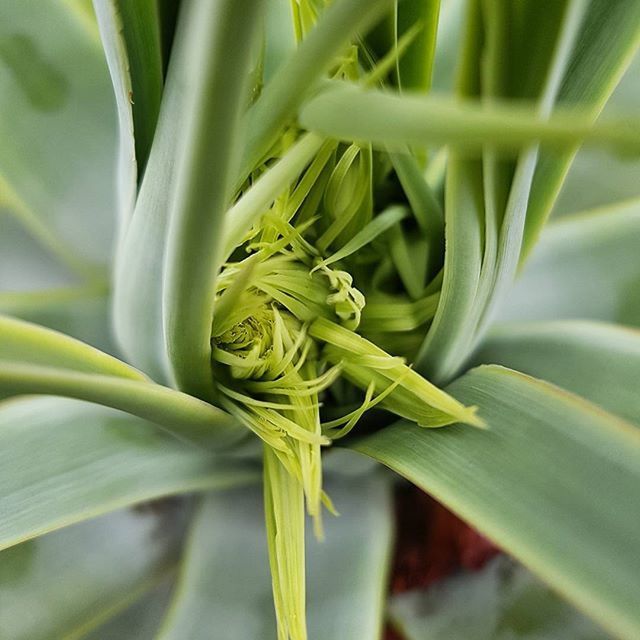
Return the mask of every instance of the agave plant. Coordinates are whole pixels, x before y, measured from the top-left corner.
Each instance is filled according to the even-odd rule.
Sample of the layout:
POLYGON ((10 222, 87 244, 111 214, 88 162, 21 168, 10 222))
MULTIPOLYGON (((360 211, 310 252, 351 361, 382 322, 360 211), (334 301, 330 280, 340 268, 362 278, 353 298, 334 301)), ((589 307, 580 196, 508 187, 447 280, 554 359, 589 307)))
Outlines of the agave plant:
MULTIPOLYGON (((640 637, 640 555, 636 538, 640 514, 640 333, 640 204, 637 181, 640 122, 614 110, 598 118, 640 45, 639 0, 450 0, 230 0, 94 0, 21 0, 3 3, 0 33, 0 288, 0 635, 1 639, 379 639, 389 615, 401 638, 640 637), (478 575, 455 577, 445 590, 387 601, 394 526, 392 488, 407 480, 436 498, 549 585, 549 592, 505 555, 478 575), (606 631, 557 599, 556 591, 606 631)), ((630 70, 614 96, 628 108, 639 81, 630 70)))

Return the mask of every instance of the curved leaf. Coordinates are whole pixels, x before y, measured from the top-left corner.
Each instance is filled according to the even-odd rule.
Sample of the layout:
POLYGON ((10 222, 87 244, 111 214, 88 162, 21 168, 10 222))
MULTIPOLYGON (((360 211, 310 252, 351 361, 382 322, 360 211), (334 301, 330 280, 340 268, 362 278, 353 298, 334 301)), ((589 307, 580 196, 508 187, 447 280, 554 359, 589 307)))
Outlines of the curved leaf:
MULTIPOLYGON (((204 501, 192 530, 185 563, 174 602, 160 636, 161 640, 209 638, 213 629, 218 640, 276 640, 261 494, 257 491, 244 490, 212 495, 204 501)), ((307 539, 308 612, 309 638, 316 640, 375 640, 379 637, 383 616, 387 569, 391 538, 390 500, 386 484, 382 478, 369 477, 333 479, 327 483, 327 489, 342 516, 327 516, 325 542, 307 539)))
POLYGON ((55 398, 40 398, 3 401, 0 407, 0 549, 53 530, 129 505, 169 495, 235 485, 259 479, 261 474, 248 465, 214 457, 209 453, 166 436, 151 424, 120 412, 71 400, 55 398))
POLYGON ((205 446, 237 439, 241 436, 242 430, 230 416, 221 410, 194 397, 151 382, 140 372, 119 360, 68 336, 18 319, 0 316, 0 392, 4 396, 32 394, 58 395, 87 401, 122 410, 159 424, 175 435, 205 446))
POLYGON ((78 372, 93 373, 121 377, 133 380, 145 381, 146 377, 140 372, 121 361, 67 335, 18 319, 0 315, 0 360, 4 360, 36 365, 45 365, 78 372))
MULTIPOLYGON (((416 363, 420 370, 434 380, 456 367, 461 353, 467 349, 466 345, 473 335, 475 322, 480 306, 476 301, 483 274, 491 262, 485 254, 489 253, 487 249, 495 233, 484 220, 491 220, 485 215, 483 197, 482 165, 480 161, 465 156, 454 149, 448 152, 444 182, 445 253, 441 292, 433 322, 416 356, 416 363)), ((459 63, 455 84, 456 94, 464 98, 477 95, 479 88, 477 79, 482 52, 480 3, 466 3, 466 11, 459 63)))
POLYGON ((187 98, 183 88, 183 78, 190 69, 188 20, 183 16, 176 33, 154 140, 131 219, 123 232, 118 246, 114 282, 114 327, 117 339, 128 360, 159 382, 168 383, 170 379, 167 351, 164 339, 162 312, 162 287, 169 206, 176 179, 176 149, 180 140, 184 137, 185 122, 179 116, 183 109, 187 98))
POLYGON ((499 321, 567 319, 591 319, 640 326, 640 299, 636 294, 640 285, 640 262, 637 257, 640 244, 640 200, 636 199, 607 208, 561 219, 544 230, 540 240, 498 314, 499 321))
MULTIPOLYGON (((597 207, 607 206, 623 200, 640 197, 640 191, 637 178, 640 173, 640 159, 613 156, 602 150, 592 149, 585 149, 578 152, 564 181, 552 211, 554 216, 571 214, 597 207)), ((602 117, 605 118, 616 113, 631 113, 640 111, 640 55, 636 54, 633 62, 627 70, 603 111, 602 117)))
POLYGON ((118 109, 122 119, 124 111, 130 111, 133 119, 133 135, 138 171, 143 174, 152 141, 159 110, 163 84, 163 68, 160 11, 157 0, 138 0, 134 2, 119 0, 95 0, 103 41, 110 67, 118 109))
MULTIPOLYGON (((562 80, 557 103, 560 107, 578 104, 589 111, 592 120, 596 119, 640 46, 640 4, 634 0, 590 0, 585 18, 569 65, 562 80)), ((531 190, 524 239, 523 255, 528 253, 534 245, 542 227, 546 221, 576 150, 570 149, 560 154, 545 150, 539 159, 531 190)))
POLYGON ((70 3, 47 0, 26 0, 3 5, 0 24, 0 206, 6 207, 52 254, 80 271, 86 262, 102 265, 110 258, 113 227, 113 203, 112 190, 115 125, 108 75, 94 25, 70 3))
POLYGON ((456 426, 429 431, 401 422, 356 442, 352 447, 384 463, 424 489, 508 551, 609 630, 630 640, 640 634, 640 614, 634 598, 640 587, 640 561, 636 541, 637 517, 640 507, 637 488, 640 477, 640 432, 633 426, 551 385, 500 367, 480 367, 457 380, 447 389, 465 403, 479 405, 479 414, 488 422, 488 432, 456 426))
POLYGON ((110 74, 117 108, 118 128, 117 184, 117 209, 120 233, 124 232, 131 216, 136 197, 136 186, 138 178, 134 129, 133 107, 131 101, 133 90, 126 43, 120 14, 115 0, 94 0, 94 6, 100 31, 100 35, 110 74))
POLYGON ((189 10, 189 67, 181 88, 187 97, 180 117, 184 119, 185 137, 178 148, 178 166, 172 201, 166 249, 163 294, 163 314, 165 338, 172 371, 179 388, 208 399, 213 393, 210 345, 216 271, 219 266, 220 235, 224 211, 229 203, 231 185, 237 172, 236 161, 240 151, 241 113, 245 102, 251 56, 262 10, 262 0, 221 0, 214 3, 191 3, 186 5, 189 10))
MULTIPOLYGON (((519 262, 528 199, 538 155, 538 146, 527 147, 514 162, 498 153, 500 145, 491 141, 483 150, 481 159, 474 162, 457 151, 450 151, 446 181, 446 225, 447 247, 441 300, 432 326, 418 355, 417 362, 432 378, 448 381, 455 375, 485 330, 494 308, 513 279, 519 262)), ((518 5, 470 3, 458 90, 463 96, 480 96, 482 105, 490 111, 506 97, 522 97, 518 91, 518 84, 532 85, 525 94, 532 102, 531 114, 537 122, 547 124, 584 15, 584 0, 572 0, 552 5, 524 1, 518 5), (518 52, 519 35, 512 35, 512 31, 524 35, 535 44, 535 54, 518 52)))
POLYGON ((106 289, 101 286, 69 286, 50 289, 12 292, 0 292, 0 314, 5 314, 44 326, 67 335, 113 355, 117 352, 111 336, 111 329, 109 321, 109 300, 106 289))
POLYGON ((229 414, 201 400, 170 388, 146 381, 27 363, 0 359, 0 393, 6 397, 24 395, 51 395, 78 399, 121 410, 157 424, 176 437, 203 447, 224 447, 240 439, 246 432, 229 414))
POLYGON ((475 364, 493 363, 503 365, 560 386, 581 396, 630 421, 640 424, 640 331, 608 324, 574 321, 557 321, 542 323, 519 323, 500 325, 494 328, 472 359, 475 364))
POLYGON ((464 25, 464 9, 467 3, 463 0, 450 0, 441 3, 436 38, 436 46, 433 67, 433 87, 435 91, 451 91, 458 60, 458 45, 462 36, 461 30, 464 25))
POLYGON ((176 506, 159 514, 152 511, 122 511, 23 543, 0 553, 0 637, 13 640, 49 640, 53 638, 78 639, 91 629, 129 604, 130 600, 159 581, 175 567, 180 528, 176 521, 176 506))

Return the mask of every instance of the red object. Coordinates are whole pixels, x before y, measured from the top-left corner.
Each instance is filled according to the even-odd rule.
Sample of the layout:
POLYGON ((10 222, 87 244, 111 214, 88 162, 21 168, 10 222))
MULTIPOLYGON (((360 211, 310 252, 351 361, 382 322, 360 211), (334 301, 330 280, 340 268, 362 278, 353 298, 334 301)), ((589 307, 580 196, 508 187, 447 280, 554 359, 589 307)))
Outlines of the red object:
POLYGON ((387 626, 385 630, 384 640, 404 640, 404 638, 397 633, 392 627, 388 626, 387 626))
MULTIPOLYGON (((426 588, 438 581, 461 570, 473 571, 482 568, 488 560, 501 552, 492 543, 428 495, 411 484, 398 486, 395 494, 396 528, 396 543, 391 580, 391 593, 397 593, 426 588)), ((405 639, 388 624, 384 636, 384 640, 403 640, 405 639)))
POLYGON ((397 489, 395 503, 396 509, 397 537, 391 584, 391 593, 398 593, 414 589, 422 589, 460 570, 476 570, 480 568, 500 551, 493 544, 429 496, 417 488, 409 485, 402 485, 397 489))

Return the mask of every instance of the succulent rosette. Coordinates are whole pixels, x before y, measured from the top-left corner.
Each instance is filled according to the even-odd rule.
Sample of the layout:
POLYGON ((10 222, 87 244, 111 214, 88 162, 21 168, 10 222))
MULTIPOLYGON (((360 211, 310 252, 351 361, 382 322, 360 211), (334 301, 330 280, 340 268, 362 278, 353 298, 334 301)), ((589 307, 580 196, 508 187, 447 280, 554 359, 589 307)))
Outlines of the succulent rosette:
POLYGON ((9 640, 69 639, 376 640, 388 621, 403 640, 639 637, 640 563, 636 537, 640 472, 640 236, 638 82, 635 54, 640 42, 640 3, 636 0, 497 1, 381 0, 97 0, 5 2, 0 29, 0 473, 0 637, 9 640), (471 530, 429 499, 406 493, 408 480, 475 528, 471 530))

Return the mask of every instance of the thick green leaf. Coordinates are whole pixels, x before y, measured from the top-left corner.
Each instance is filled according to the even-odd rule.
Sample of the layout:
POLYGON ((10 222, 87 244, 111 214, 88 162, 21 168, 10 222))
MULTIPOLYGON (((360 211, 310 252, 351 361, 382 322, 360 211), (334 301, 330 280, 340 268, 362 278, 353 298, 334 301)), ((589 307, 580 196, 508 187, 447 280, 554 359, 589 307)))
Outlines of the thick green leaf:
MULTIPOLYGON (((519 262, 539 153, 535 146, 523 153, 513 168, 498 161, 492 148, 484 152, 481 178, 476 174, 476 192, 480 191, 478 184, 482 178, 483 207, 469 198, 463 213, 448 208, 447 219, 463 218, 466 222, 464 234, 452 231, 452 224, 447 225, 448 245, 442 301, 417 362, 435 379, 450 379, 486 330, 492 318, 511 285, 519 262), (481 239, 475 217, 483 217, 485 222, 482 266, 477 281, 474 300, 467 294, 462 300, 460 282, 472 290, 477 261, 471 260, 460 249, 476 248, 481 239), (450 286, 454 277, 460 281, 456 287, 450 286), (476 209, 476 216, 468 212, 476 209)), ((550 122, 560 113, 553 106, 563 95, 563 79, 574 60, 575 51, 588 52, 588 47, 580 38, 590 15, 584 2, 573 0, 564 8, 558 3, 554 8, 564 16, 561 22, 551 18, 545 7, 535 3, 525 6, 524 28, 542 52, 533 57, 528 51, 520 51, 513 62, 509 57, 509 47, 513 46, 505 31, 506 25, 515 19, 515 15, 501 16, 495 7, 484 16, 487 23, 484 65, 479 73, 484 97, 493 105, 492 99, 503 94, 505 79, 501 77, 500 65, 508 69, 516 96, 536 97, 538 115, 543 119, 551 117, 550 122)), ((464 175, 447 175, 448 191, 457 186, 457 194, 461 193, 464 175)), ((481 25, 478 17, 468 38, 471 43, 481 25)), ((574 85, 574 90, 586 89, 590 79, 583 78, 583 86, 574 85)), ((594 117, 587 104, 585 122, 594 117)), ((472 179, 470 175, 465 181, 473 188, 472 179)))
MULTIPOLYGON (((557 102, 559 106, 580 104, 582 109, 587 109, 593 121, 597 117, 631 61, 640 44, 640 4, 635 0, 590 0, 585 19, 569 64, 560 88, 557 102)), ((544 223, 549 214, 575 152, 571 149, 559 154, 545 150, 539 159, 532 187, 529 203, 524 241, 524 252, 531 250, 544 223)))
POLYGON ((17 2, 4 2, 0 11, 0 184, 0 208, 8 207, 41 244, 65 263, 77 269, 83 268, 85 261, 101 265, 109 259, 111 250, 113 197, 112 191, 115 126, 108 76, 94 23, 73 4, 49 0, 21 0, 17 2))
POLYGON ((79 639, 94 627, 126 606, 141 592, 153 586, 175 567, 180 528, 179 510, 169 505, 160 513, 149 511, 122 511, 23 543, 0 554, 0 637, 9 640, 50 640, 54 638, 79 639))
POLYGON ((260 479, 260 474, 246 465, 214 457, 209 453, 165 435, 151 424, 120 412, 66 399, 40 398, 4 401, 0 406, 0 549, 30 538, 129 505, 168 495, 234 485, 260 479))
POLYGON ((605 324, 580 321, 557 321, 553 322, 507 324, 496 326, 473 357, 474 364, 494 363, 500 364, 555 384, 575 393, 630 421, 640 424, 640 330, 605 324))
POLYGON ((18 363, 51 366, 66 370, 115 376, 144 382, 147 378, 140 372, 121 361, 67 335, 18 319, 0 315, 0 360, 18 363))
MULTIPOLYGON (((475 162, 454 151, 449 152, 445 192, 447 248, 441 301, 431 328, 417 358, 418 365, 435 380, 450 380, 457 372, 485 330, 494 308, 512 281, 519 262, 528 199, 537 159, 537 147, 527 147, 514 162, 498 154, 499 144, 488 140, 481 159, 475 162)), ((547 11, 547 5, 520 3, 518 10, 507 4, 469 3, 462 61, 457 86, 458 93, 464 98, 480 96, 482 108, 490 111, 500 107, 500 99, 514 97, 513 81, 526 78, 526 84, 534 85, 524 94, 531 100, 531 115, 535 121, 547 123, 584 14, 584 2, 574 0, 568 4, 556 3, 553 12, 547 11), (524 28, 537 45, 537 55, 515 56, 513 49, 524 28), (523 12, 523 22, 515 19, 518 12, 523 12)))
POLYGON ((163 330, 162 309, 162 276, 167 232, 169 205, 176 181, 176 147, 185 134, 185 121, 180 116, 187 98, 183 88, 183 78, 188 74, 191 63, 189 52, 189 22, 185 13, 179 23, 175 37, 155 136, 132 217, 121 237, 116 258, 114 293, 114 327, 118 342, 129 360, 159 382, 167 383, 170 379, 169 367, 163 330))
POLYGON ((189 67, 182 86, 186 99, 181 116, 184 121, 185 136, 178 149, 178 167, 172 200, 165 258, 163 301, 165 336, 172 372, 179 387, 201 397, 211 397, 213 390, 210 345, 216 271, 219 266, 220 234, 224 212, 231 198, 230 190, 237 171, 236 160, 240 152, 241 114, 246 98, 252 52, 262 12, 262 0, 221 0, 214 3, 187 2, 189 29, 189 67))
MULTIPOLYGON (((173 606, 165 623, 162 640, 210 638, 213 632, 218 640, 275 640, 276 635, 261 496, 258 491, 245 490, 213 494, 205 500, 192 530, 186 558, 173 606)), ((315 640, 375 640, 379 637, 383 615, 388 559, 391 537, 390 501, 386 484, 382 479, 369 476, 335 478, 327 483, 327 489, 341 515, 337 517, 326 515, 326 540, 321 543, 307 536, 307 598, 309 637, 315 640)))
MULTIPOLYGON (((486 227, 483 197, 482 164, 452 149, 448 153, 445 181, 445 255, 441 293, 434 319, 416 358, 417 366, 431 379, 437 379, 456 367, 461 354, 466 350, 466 344, 471 338, 478 305, 475 301, 482 276, 488 262, 486 245, 493 240, 494 233, 486 227)), ((479 94, 478 80, 482 41, 479 30, 481 17, 479 3, 468 3, 461 57, 456 79, 456 95, 465 98, 479 94)))
POLYGON ((498 313, 499 321, 525 320, 576 319, 580 318, 599 320, 636 326, 640 326, 640 297, 636 294, 640 287, 640 262, 637 257, 640 244, 640 200, 634 200, 605 209, 564 218, 545 229, 538 244, 498 313))
POLYGON ((610 147, 632 153, 640 152, 640 139, 637 123, 630 120, 613 120, 592 124, 592 118, 582 113, 579 107, 573 110, 558 111, 547 120, 540 119, 534 108, 506 102, 484 105, 471 100, 461 102, 442 96, 402 96, 379 90, 363 89, 349 83, 336 81, 327 84, 325 88, 305 103, 300 112, 300 123, 307 129, 325 136, 346 140, 364 140, 397 148, 409 144, 448 144, 466 149, 476 150, 487 144, 506 150, 516 150, 523 146, 538 141, 553 149, 560 149, 580 143, 610 147))
POLYGON ((220 409, 187 394, 154 383, 117 376, 92 373, 37 364, 0 360, 0 397, 27 395, 51 395, 77 399, 121 410, 154 423, 181 439, 203 447, 225 447, 241 438, 246 432, 231 416, 220 409))
POLYGON ((380 637, 385 613, 388 573, 392 541, 393 520, 391 498, 388 485, 384 478, 369 475, 357 477, 344 476, 328 479, 325 487, 340 514, 337 518, 326 514, 326 538, 322 543, 309 536, 307 541, 308 613, 309 637, 315 640, 375 640, 380 637))
POLYGON ((40 394, 69 397, 119 409, 155 423, 178 437, 202 446, 223 446, 239 439, 244 432, 230 415, 203 401, 173 389, 150 382, 142 373, 119 360, 68 336, 27 322, 6 316, 0 316, 0 391, 0 397, 40 394))
POLYGON ((390 606, 390 615, 394 625, 400 629, 407 640, 518 640, 557 640, 561 639, 584 640, 604 640, 603 632, 594 623, 563 601, 549 588, 538 580, 528 571, 505 556, 499 556, 478 572, 465 572, 442 581, 423 592, 411 592, 394 597, 390 606))
POLYGON ((637 552, 637 516, 640 506, 637 488, 640 477, 640 432, 631 425, 576 397, 548 384, 500 367, 483 367, 466 374, 447 389, 465 404, 476 404, 490 430, 484 431, 457 426, 427 431, 402 422, 356 442, 353 447, 387 465, 427 491, 505 549, 609 630, 624 638, 636 638, 640 633, 640 616, 635 599, 640 586, 640 557, 637 552))

